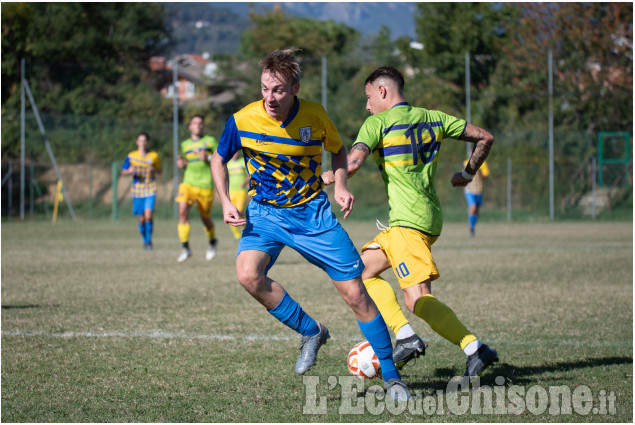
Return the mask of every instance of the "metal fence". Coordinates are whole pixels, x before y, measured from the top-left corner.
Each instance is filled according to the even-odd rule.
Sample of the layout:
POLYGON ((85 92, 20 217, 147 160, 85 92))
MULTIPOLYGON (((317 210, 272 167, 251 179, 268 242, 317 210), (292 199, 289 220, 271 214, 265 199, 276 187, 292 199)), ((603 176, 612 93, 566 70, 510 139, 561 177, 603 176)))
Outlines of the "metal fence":
MULTIPOLYGON (((179 170, 174 169, 174 141, 188 138, 187 123, 151 120, 140 117, 116 118, 43 113, 38 117, 29 105, 22 116, 20 109, 2 105, 2 134, 16 140, 24 116, 25 140, 25 161, 24 186, 20 172, 20 146, 3 144, 2 161, 2 218, 17 218, 24 211, 28 219, 48 218, 54 205, 59 177, 63 180, 66 200, 80 219, 119 219, 125 217, 130 204, 129 178, 114 179, 127 152, 135 150, 135 137, 140 132, 147 132, 151 138, 151 149, 158 152, 165 170, 159 178, 157 217, 175 218, 173 196, 179 170), (59 173, 55 172, 51 153, 58 158, 59 173), (25 211, 20 210, 22 186, 23 187, 25 211), (119 183, 113 191, 113 181, 119 183)), ((482 217, 500 220, 549 219, 555 211, 556 218, 610 217, 617 206, 632 216, 632 136, 625 144, 619 136, 610 135, 603 142, 603 153, 610 161, 602 161, 598 154, 598 140, 587 133, 570 131, 551 131, 543 125, 541 130, 521 131, 499 131, 495 128, 488 128, 497 139, 488 160, 491 175, 486 184, 482 217), (628 161, 611 162, 610 158, 623 158, 628 161), (551 141, 556 149, 550 160, 551 141)), ((461 169, 467 147, 461 142, 447 141, 442 144, 435 186, 449 219, 464 217, 465 205, 462 191, 450 188, 449 181, 451 174, 461 169)), ((349 184, 357 199, 357 217, 387 214, 381 177, 369 159, 361 172, 349 184)), ((303 95, 326 104, 327 61, 323 58, 310 63, 314 73, 303 76, 303 95)), ((336 99, 329 98, 327 111, 339 129, 359 128, 361 118, 349 111, 341 111, 336 99)), ((458 69, 466 69, 466 88, 470 87, 470 67, 474 72, 480 64, 467 56, 452 57, 458 69)), ((470 96, 475 110, 487 107, 486 94, 466 91, 466 118, 470 118, 470 96)), ((224 122, 223 111, 215 122, 208 123, 209 133, 218 138, 224 122)), ((537 107, 544 108, 544 117, 548 115, 546 94, 533 94, 537 107)), ((59 212, 62 218, 68 216, 70 208, 62 205, 59 212)), ((175 118, 180 110, 174 105, 175 118)), ((508 92, 499 96, 513 96, 508 92)))
MULTIPOLYGON (((147 130, 152 136, 152 148, 160 154, 164 172, 158 177, 157 218, 174 218, 174 172, 172 148, 172 126, 170 122, 154 128, 120 121, 85 117, 64 117, 43 115, 42 120, 46 128, 52 151, 62 147, 77 155, 77 160, 59 161, 58 166, 68 199, 79 219, 124 219, 131 214, 130 179, 120 174, 125 154, 112 153, 113 138, 125 139, 130 151, 135 150, 134 133, 147 130)), ((545 141, 547 137, 546 131, 504 133, 491 130, 497 140, 487 161, 492 174, 486 182, 482 218, 500 220, 550 219, 548 152, 545 141)), ((593 168, 595 153, 591 152, 582 162, 565 157, 555 157, 554 193, 557 218, 588 218, 606 216, 617 206, 632 208, 632 164, 604 164, 604 186, 597 187, 597 160, 593 168)), ((54 205, 58 179, 33 116, 26 114, 26 173, 25 210, 27 219, 49 219, 54 205)), ((449 181, 453 173, 461 170, 465 154, 465 143, 446 139, 442 144, 436 178, 437 191, 449 220, 462 217, 466 208, 462 190, 451 188, 449 181)), ((387 216, 387 206, 380 174, 369 157, 359 174, 348 183, 357 200, 356 217, 387 216)), ((20 185, 19 162, 18 158, 2 160, 2 218, 18 218, 20 185)), ((575 138, 589 137, 579 133, 555 132, 556 143, 575 138)), ((60 218, 71 217, 64 203, 60 208, 60 218)), ((180 125, 181 140, 187 138, 185 125, 180 125)), ((587 140, 588 146, 594 146, 594 140, 587 140)), ((612 149, 620 150, 618 142, 612 149)))

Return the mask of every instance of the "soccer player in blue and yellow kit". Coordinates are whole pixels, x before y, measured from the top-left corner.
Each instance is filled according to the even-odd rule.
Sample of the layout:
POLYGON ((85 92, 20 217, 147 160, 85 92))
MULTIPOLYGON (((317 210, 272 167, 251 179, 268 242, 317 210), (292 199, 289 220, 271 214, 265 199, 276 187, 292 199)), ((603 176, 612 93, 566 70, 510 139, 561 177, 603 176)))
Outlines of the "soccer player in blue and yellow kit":
POLYGON ((178 224, 178 235, 182 245, 182 251, 176 261, 183 262, 193 255, 189 244, 190 228, 189 211, 195 202, 199 212, 209 241, 206 256, 206 260, 211 260, 216 256, 217 243, 214 225, 211 219, 211 212, 214 194, 212 178, 209 166, 212 154, 217 147, 217 140, 213 137, 204 135, 204 118, 200 115, 195 115, 191 120, 189 126, 191 137, 181 143, 180 154, 177 160, 177 166, 185 169, 183 180, 178 189, 178 194, 175 200, 178 204, 179 215, 178 224))
POLYGON ((238 279, 245 289, 278 320, 302 335, 300 353, 295 368, 296 374, 303 374, 315 364, 318 350, 330 338, 328 329, 305 312, 280 284, 266 275, 285 246, 293 248, 307 260, 327 273, 345 301, 355 313, 360 329, 375 351, 380 362, 388 397, 398 400, 406 400, 410 395, 393 362, 390 335, 383 319, 364 287, 361 277, 363 264, 351 240, 334 215, 320 175, 323 148, 331 152, 334 175, 334 198, 347 218, 353 207, 354 198, 346 187, 346 150, 335 127, 320 104, 296 98, 300 85, 300 66, 292 48, 272 52, 260 62, 262 99, 248 105, 228 119, 211 165, 214 181, 223 209, 224 220, 227 224, 245 227, 239 244, 236 265, 238 279), (251 178, 250 191, 251 199, 245 220, 229 199, 227 163, 240 148, 243 152, 251 178))
MULTIPOLYGON (((397 341, 393 355, 397 366, 401 368, 408 360, 425 353, 425 344, 413 331, 398 303, 392 287, 379 274, 391 267, 403 291, 407 308, 430 325, 433 330, 462 349, 467 356, 465 377, 472 379, 498 358, 495 350, 479 341, 459 320, 451 309, 432 295, 431 284, 440 276, 431 253, 431 247, 440 235, 443 223, 441 206, 433 186, 442 139, 449 138, 475 143, 475 149, 464 170, 451 178, 452 187, 464 186, 471 181, 489 153, 494 138, 490 133, 463 120, 443 113, 409 105, 403 96, 404 82, 402 74, 392 67, 381 67, 372 73, 365 81, 366 108, 371 114, 363 124, 348 156, 348 176, 352 177, 371 153, 382 174, 390 209, 389 226, 362 248, 362 257, 365 267, 362 277, 367 289, 388 325, 395 331, 397 341)), ((323 177, 328 184, 333 179, 327 172, 323 177)))
POLYGON ((156 193, 157 187, 155 178, 156 174, 160 174, 162 169, 161 162, 157 153, 153 151, 148 151, 149 137, 147 133, 141 133, 137 135, 136 142, 138 149, 129 153, 126 158, 122 166, 122 175, 132 175, 133 179, 131 191, 133 199, 133 215, 138 215, 138 224, 139 230, 144 242, 144 248, 152 251, 153 214, 156 202, 156 193))
MULTIPOLYGON (((470 234, 473 238, 475 235, 475 227, 479 217, 479 211, 482 203, 484 188, 484 180, 488 178, 490 173, 489 168, 485 161, 477 171, 472 181, 465 186, 464 191, 465 196, 468 207, 468 219, 470 234)), ((466 166, 468 161, 464 161, 464 166, 466 166)))

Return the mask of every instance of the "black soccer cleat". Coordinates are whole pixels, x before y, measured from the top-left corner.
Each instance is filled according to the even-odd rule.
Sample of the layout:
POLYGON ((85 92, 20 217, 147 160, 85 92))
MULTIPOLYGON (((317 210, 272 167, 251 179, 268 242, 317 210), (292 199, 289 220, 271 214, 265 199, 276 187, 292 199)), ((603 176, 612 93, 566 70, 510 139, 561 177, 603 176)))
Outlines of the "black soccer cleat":
POLYGON ((397 340, 393 352, 393 358, 395 365, 398 370, 401 370, 405 364, 414 358, 424 355, 426 346, 423 340, 416 334, 406 338, 397 340))
POLYGON ((466 370, 463 378, 468 378, 470 381, 478 376, 488 367, 495 362, 498 362, 498 355, 496 350, 487 345, 483 344, 478 350, 467 358, 466 365, 466 370))

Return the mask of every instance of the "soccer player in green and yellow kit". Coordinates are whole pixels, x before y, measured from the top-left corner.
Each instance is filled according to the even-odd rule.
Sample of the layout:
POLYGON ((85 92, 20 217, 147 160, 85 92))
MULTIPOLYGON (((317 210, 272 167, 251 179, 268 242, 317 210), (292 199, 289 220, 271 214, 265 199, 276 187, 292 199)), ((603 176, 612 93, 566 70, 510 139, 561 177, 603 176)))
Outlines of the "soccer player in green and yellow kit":
POLYGON ((129 153, 126 158, 122 166, 122 174, 134 176, 131 189, 133 200, 133 214, 138 216, 138 224, 139 230, 144 242, 144 249, 152 251, 153 215, 156 202, 156 193, 157 187, 155 178, 156 174, 160 174, 162 169, 161 162, 157 153, 153 151, 148 151, 149 137, 147 133, 139 133, 136 138, 136 142, 138 149, 129 153))
MULTIPOLYGON (((382 174, 390 208, 390 225, 362 248, 362 257, 365 267, 362 277, 369 293, 377 305, 388 326, 395 332, 397 341, 393 354, 396 366, 400 368, 409 360, 425 353, 425 344, 413 331, 398 303, 394 292, 388 282, 381 278, 380 273, 392 267, 403 291, 407 308, 425 321, 440 335, 461 348, 467 356, 465 377, 473 378, 498 359, 496 351, 478 340, 461 322, 450 308, 431 294, 432 281, 440 277, 431 252, 431 247, 440 235, 443 223, 441 206, 434 188, 434 181, 442 139, 449 138, 475 143, 475 149, 464 170, 454 175, 451 181, 453 187, 464 186, 471 181, 488 154, 494 139, 490 133, 463 120, 443 113, 409 105, 403 96, 404 82, 402 74, 392 67, 381 67, 372 73, 365 82, 366 108, 371 114, 363 124, 348 156, 348 176, 352 177, 371 153, 382 174)), ((332 177, 326 172, 322 179, 330 183, 332 177)))
POLYGON ((217 140, 213 137, 204 135, 204 118, 196 114, 190 121, 189 129, 191 133, 191 137, 181 143, 180 154, 177 160, 177 167, 185 169, 183 181, 179 186, 178 194, 175 200, 178 204, 179 210, 178 233, 182 246, 182 251, 177 260, 179 262, 184 262, 193 255, 189 245, 190 228, 189 213, 191 207, 196 202, 209 242, 206 254, 206 259, 211 260, 215 257, 217 245, 214 225, 211 219, 211 211, 214 193, 210 164, 211 157, 218 144, 217 140))

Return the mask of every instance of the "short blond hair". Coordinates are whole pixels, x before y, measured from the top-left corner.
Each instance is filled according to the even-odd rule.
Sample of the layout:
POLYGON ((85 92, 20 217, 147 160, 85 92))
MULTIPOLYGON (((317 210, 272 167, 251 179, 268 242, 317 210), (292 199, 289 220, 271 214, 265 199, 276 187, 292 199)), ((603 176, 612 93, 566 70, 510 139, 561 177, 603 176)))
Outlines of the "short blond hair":
POLYGON ((266 71, 277 77, 282 77, 293 84, 300 82, 301 67, 295 55, 300 49, 296 47, 291 47, 286 49, 273 51, 260 61, 259 65, 263 72, 266 71))

